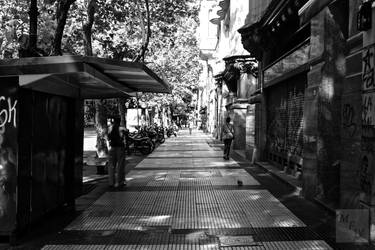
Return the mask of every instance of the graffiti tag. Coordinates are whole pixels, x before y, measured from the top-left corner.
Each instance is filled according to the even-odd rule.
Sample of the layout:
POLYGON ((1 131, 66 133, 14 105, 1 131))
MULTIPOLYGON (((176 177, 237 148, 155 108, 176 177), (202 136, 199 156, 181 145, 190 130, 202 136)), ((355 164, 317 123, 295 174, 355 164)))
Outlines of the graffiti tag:
POLYGON ((374 77, 374 52, 375 48, 373 47, 372 47, 368 49, 362 54, 364 55, 362 59, 362 70, 363 90, 368 90, 373 89, 375 88, 374 77))
POLYGON ((5 107, 0 110, 0 128, 4 127, 6 123, 12 123, 15 128, 17 126, 16 122, 17 112, 16 106, 17 104, 17 100, 12 101, 12 99, 11 98, 7 98, 3 96, 0 96, 0 105, 5 106, 5 107), (5 103, 4 105, 2 104, 5 103))
POLYGON ((364 93, 362 97, 362 125, 366 126, 367 125, 375 125, 375 111, 374 106, 375 96, 375 92, 371 92, 373 93, 364 93))
POLYGON ((346 129, 350 135, 351 136, 353 136, 355 134, 357 127, 356 123, 354 121, 355 114, 353 106, 349 104, 345 104, 343 108, 343 125, 344 129, 346 129))
POLYGON ((359 169, 358 172, 360 183, 360 190, 367 194, 371 194, 372 180, 372 174, 370 170, 369 172, 369 161, 367 156, 362 157, 362 161, 359 169))

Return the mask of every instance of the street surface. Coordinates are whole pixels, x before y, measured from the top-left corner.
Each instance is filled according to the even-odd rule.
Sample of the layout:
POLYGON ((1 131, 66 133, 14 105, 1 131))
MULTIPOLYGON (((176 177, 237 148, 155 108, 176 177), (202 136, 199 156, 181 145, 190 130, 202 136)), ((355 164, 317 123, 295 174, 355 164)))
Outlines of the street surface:
POLYGON ((192 136, 186 131, 180 131, 179 135, 168 139, 126 175, 127 187, 120 189, 109 189, 73 221, 57 236, 44 246, 43 250, 60 249, 331 249, 328 244, 317 235, 251 175, 234 159, 223 160, 221 144, 210 143, 210 137, 199 131, 194 131, 192 136))

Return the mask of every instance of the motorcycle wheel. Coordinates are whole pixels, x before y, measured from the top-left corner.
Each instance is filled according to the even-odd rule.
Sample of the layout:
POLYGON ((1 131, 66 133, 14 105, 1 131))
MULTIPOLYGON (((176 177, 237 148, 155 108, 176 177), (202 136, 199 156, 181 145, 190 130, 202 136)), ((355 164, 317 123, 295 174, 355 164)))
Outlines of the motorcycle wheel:
POLYGON ((165 137, 163 137, 159 139, 160 144, 161 143, 164 143, 165 141, 165 137))
POLYGON ((146 141, 142 142, 139 149, 142 154, 145 155, 150 154, 152 151, 152 147, 150 143, 146 141))

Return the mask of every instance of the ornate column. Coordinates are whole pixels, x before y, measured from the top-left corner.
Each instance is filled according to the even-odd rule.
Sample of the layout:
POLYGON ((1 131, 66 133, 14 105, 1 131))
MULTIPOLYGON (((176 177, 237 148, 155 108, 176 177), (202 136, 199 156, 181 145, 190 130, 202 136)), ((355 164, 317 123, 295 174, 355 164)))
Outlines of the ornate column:
POLYGON ((215 122, 217 134, 216 132, 216 139, 222 139, 221 136, 221 132, 222 122, 224 118, 224 113, 222 107, 222 84, 223 80, 221 72, 220 74, 219 74, 215 76, 216 94, 216 118, 215 122))
POLYGON ((232 57, 224 58, 226 64, 226 68, 223 74, 223 79, 229 90, 232 97, 231 103, 227 106, 228 112, 230 112, 233 123, 235 130, 235 138, 233 142, 233 149, 237 150, 246 151, 246 130, 247 108, 248 106, 247 99, 252 91, 254 91, 255 85, 251 84, 254 82, 255 76, 253 75, 256 63, 253 58, 250 58, 250 56, 234 56, 232 57))

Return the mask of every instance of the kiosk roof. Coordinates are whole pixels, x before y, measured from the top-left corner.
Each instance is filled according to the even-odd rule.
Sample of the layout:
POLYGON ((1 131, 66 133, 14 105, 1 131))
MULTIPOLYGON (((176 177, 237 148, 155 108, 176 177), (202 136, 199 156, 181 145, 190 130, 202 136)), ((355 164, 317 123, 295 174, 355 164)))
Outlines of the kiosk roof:
POLYGON ((120 61, 95 57, 77 56, 52 56, 50 57, 37 57, 14 59, 0 60, 0 77, 19 76, 19 83, 21 87, 39 91, 86 99, 123 97, 130 96, 134 96, 136 92, 170 93, 170 89, 169 85, 143 63, 120 61))

